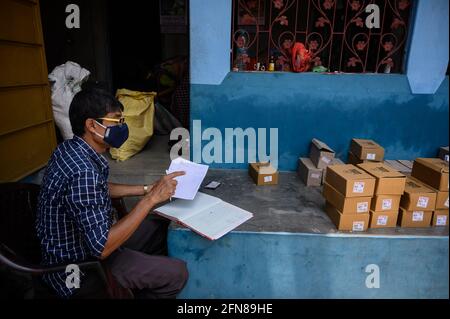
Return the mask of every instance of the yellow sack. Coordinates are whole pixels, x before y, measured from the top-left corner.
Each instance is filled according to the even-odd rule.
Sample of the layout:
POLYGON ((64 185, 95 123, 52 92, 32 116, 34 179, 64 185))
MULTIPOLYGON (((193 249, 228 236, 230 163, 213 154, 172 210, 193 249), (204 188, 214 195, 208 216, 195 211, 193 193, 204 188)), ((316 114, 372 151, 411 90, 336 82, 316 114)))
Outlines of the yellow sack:
POLYGON ((113 159, 120 161, 124 161, 130 158, 142 150, 152 136, 154 131, 154 118, 155 110, 154 99, 157 93, 153 92, 140 92, 123 89, 119 89, 116 93, 117 99, 123 104, 125 121, 129 128, 129 138, 119 149, 113 148, 110 149, 110 153, 113 159))

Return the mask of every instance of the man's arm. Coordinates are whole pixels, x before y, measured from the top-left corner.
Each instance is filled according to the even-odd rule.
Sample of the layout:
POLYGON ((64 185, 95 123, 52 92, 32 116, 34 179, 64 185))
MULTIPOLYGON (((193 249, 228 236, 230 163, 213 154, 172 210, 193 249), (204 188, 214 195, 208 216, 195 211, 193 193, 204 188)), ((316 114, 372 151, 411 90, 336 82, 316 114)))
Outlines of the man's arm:
POLYGON ((131 212, 114 225, 110 229, 105 246, 100 257, 101 259, 105 259, 114 251, 121 246, 124 242, 130 238, 153 207, 159 203, 166 201, 174 194, 177 182, 174 178, 186 174, 183 172, 176 172, 163 177, 161 180, 154 184, 152 188, 146 196, 144 196, 131 212))
MULTIPOLYGON (((144 185, 129 185, 112 183, 108 183, 109 187, 109 191, 111 198, 119 198, 133 196, 143 196, 146 194, 144 190, 144 185)), ((148 189, 147 192, 148 194, 151 190, 154 184, 150 184, 152 185, 148 185, 148 189)))

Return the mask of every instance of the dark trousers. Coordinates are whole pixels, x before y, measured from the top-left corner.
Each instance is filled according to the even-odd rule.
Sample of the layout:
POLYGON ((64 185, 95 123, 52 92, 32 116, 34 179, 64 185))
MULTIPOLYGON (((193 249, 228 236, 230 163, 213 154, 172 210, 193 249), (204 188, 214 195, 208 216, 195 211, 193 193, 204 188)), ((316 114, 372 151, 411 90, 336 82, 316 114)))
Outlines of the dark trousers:
MULTIPOLYGON (((125 288, 132 290, 135 298, 159 299, 162 298, 175 298, 180 291, 184 288, 188 278, 188 273, 185 261, 174 258, 167 257, 167 234, 170 221, 157 215, 152 214, 147 217, 132 236, 128 240, 124 245, 110 255, 104 262, 104 266, 108 268, 119 285, 125 288)), ((73 298, 85 298, 89 295, 95 298, 102 297, 101 293, 91 295, 94 290, 99 291, 98 286, 98 276, 94 276, 90 274, 86 274, 80 281, 80 287, 73 296, 73 298)))

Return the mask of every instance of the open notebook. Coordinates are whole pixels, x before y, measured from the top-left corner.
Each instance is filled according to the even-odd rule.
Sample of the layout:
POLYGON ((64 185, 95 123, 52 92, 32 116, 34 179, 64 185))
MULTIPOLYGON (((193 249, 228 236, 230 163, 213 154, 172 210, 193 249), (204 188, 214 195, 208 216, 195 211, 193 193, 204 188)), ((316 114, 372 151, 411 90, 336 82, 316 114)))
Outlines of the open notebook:
POLYGON ((189 228, 195 232, 211 240, 215 240, 221 237, 251 218, 253 217, 253 214, 240 208, 225 202, 218 198, 200 192, 199 191, 193 200, 188 200, 178 199, 156 209, 155 213, 177 222, 189 228))

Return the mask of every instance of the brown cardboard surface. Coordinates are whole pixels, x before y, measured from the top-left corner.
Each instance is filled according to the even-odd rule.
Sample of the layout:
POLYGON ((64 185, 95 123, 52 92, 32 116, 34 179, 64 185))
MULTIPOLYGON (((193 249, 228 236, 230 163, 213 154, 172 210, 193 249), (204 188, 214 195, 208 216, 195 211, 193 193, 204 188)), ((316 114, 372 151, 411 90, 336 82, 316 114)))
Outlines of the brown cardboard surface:
POLYGON ((358 158, 362 160, 369 160, 376 161, 380 162, 384 160, 384 148, 374 141, 366 139, 352 139, 350 145, 350 152, 354 154, 358 158))
POLYGON ((351 214, 368 213, 370 209, 372 197, 356 197, 346 198, 329 184, 325 183, 323 190, 323 195, 327 201, 331 204, 343 214, 351 214))
POLYGON ((441 159, 435 158, 417 158, 414 163, 411 175, 416 178, 428 185, 432 187, 441 191, 449 191, 449 163, 441 159))
POLYGON ((370 219, 369 228, 390 228, 395 227, 397 226, 398 214, 399 214, 398 210, 394 210, 396 211, 386 211, 382 212, 370 211, 370 219))
POLYGON ((398 219, 398 225, 402 227, 429 227, 432 219, 433 212, 431 211, 408 211, 402 208, 401 207, 398 219))
POLYGON ((437 191, 436 205, 435 209, 438 210, 442 210, 449 209, 449 192, 447 191, 437 191))
POLYGON ((314 166, 320 169, 322 169, 331 164, 331 163, 335 156, 335 153, 328 145, 321 141, 317 139, 313 139, 311 143, 310 150, 310 158, 314 166))
POLYGON ((388 165, 394 169, 406 175, 406 174, 410 174, 412 170, 412 166, 410 167, 407 166, 401 163, 400 161, 396 160, 386 160, 383 162, 387 165, 388 165))
POLYGON ((449 162, 449 146, 445 146, 447 147, 442 147, 440 148, 438 157, 443 160, 447 162, 449 162))
POLYGON ((370 217, 369 213, 355 214, 343 214, 334 207, 329 203, 327 201, 325 208, 328 215, 332 221, 336 226, 338 230, 345 231, 366 231, 368 227, 369 223, 370 217))
POLYGON ((351 164, 347 164, 345 165, 334 165, 328 166, 327 171, 326 182, 346 197, 373 197, 375 186, 375 178, 361 169, 351 164))
POLYGON ((298 173, 303 182, 308 186, 321 186, 322 182, 323 169, 316 168, 312 162, 309 158, 300 158, 298 161, 298 173))
MULTIPOLYGON (((335 158, 331 161, 330 165, 344 165, 345 163, 341 160, 337 158, 335 158)), ((327 168, 324 168, 323 171, 322 184, 324 184, 325 183, 326 175, 327 168)))
POLYGON ((358 167, 361 168, 376 178, 375 194, 392 195, 402 195, 404 192, 406 180, 406 176, 398 171, 383 163, 363 163, 358 165, 358 167))
POLYGON ((401 199, 400 206, 409 211, 417 210, 424 211, 431 211, 435 210, 437 193, 436 191, 428 187, 424 184, 418 180, 412 177, 407 177, 405 188, 405 192, 401 199))
POLYGON ((387 211, 396 211, 398 212, 400 205, 401 195, 377 195, 372 199, 371 206, 371 210, 378 212, 387 211))
POLYGON ((445 226, 449 225, 449 211, 448 209, 446 210, 437 210, 433 212, 432 224, 430 225, 435 226, 445 226))
POLYGON ((278 185, 278 172, 268 163, 250 163, 249 168, 249 174, 254 181, 256 185, 260 186, 265 185, 278 185))
POLYGON ((375 162, 377 161, 365 160, 359 159, 358 157, 351 152, 348 152, 348 154, 347 163, 349 164, 358 165, 356 164, 367 163, 375 162))

